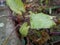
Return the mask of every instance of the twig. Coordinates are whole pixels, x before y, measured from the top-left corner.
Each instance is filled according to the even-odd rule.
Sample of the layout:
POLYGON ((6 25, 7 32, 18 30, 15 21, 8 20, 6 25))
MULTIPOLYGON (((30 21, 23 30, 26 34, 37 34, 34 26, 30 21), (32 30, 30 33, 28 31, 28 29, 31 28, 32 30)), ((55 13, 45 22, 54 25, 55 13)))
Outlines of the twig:
POLYGON ((9 17, 6 15, 0 15, 0 19, 2 17, 9 17))

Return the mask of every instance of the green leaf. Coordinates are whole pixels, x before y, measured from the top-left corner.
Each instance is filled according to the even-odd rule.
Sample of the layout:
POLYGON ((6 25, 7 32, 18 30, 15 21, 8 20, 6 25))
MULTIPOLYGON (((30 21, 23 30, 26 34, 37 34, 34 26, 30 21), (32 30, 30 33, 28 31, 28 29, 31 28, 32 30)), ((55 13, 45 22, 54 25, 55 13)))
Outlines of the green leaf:
POLYGON ((32 13, 30 17, 30 22, 32 30, 33 29, 37 29, 46 28, 50 28, 54 26, 55 25, 56 25, 54 21, 52 19, 53 17, 46 14, 41 13, 35 14, 32 13))
POLYGON ((6 0, 7 5, 9 6, 11 10, 18 14, 22 15, 22 12, 25 12, 25 8, 23 2, 20 0, 6 0))
POLYGON ((26 21, 21 27, 19 31, 23 37, 27 36, 29 28, 28 24, 27 23, 26 21))

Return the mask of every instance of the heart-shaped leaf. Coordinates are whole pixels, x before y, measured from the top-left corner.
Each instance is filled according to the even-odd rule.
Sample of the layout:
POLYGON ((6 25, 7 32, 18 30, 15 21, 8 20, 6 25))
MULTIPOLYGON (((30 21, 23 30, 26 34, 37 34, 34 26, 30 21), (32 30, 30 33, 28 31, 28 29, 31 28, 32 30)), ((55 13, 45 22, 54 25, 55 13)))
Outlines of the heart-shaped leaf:
POLYGON ((11 10, 18 14, 22 15, 22 12, 25 12, 25 8, 23 3, 22 0, 6 0, 7 5, 9 6, 11 10))
POLYGON ((23 37, 27 36, 29 28, 28 24, 27 23, 26 21, 21 27, 19 31, 23 37))
POLYGON ((35 14, 32 13, 30 17, 30 22, 32 30, 33 29, 37 29, 46 28, 50 28, 55 25, 56 25, 54 21, 52 20, 52 16, 50 16, 46 14, 41 13, 35 14))

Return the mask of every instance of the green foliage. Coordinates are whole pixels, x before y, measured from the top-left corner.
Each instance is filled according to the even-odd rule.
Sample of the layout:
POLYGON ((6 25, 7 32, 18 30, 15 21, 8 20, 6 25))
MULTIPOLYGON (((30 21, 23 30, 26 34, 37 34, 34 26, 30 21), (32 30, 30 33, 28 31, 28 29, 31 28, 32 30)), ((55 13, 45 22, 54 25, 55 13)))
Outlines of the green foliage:
POLYGON ((41 3, 45 0, 40 0, 40 4, 42 5, 44 3, 41 3))
POLYGON ((21 27, 19 31, 23 37, 27 36, 29 28, 28 24, 27 23, 26 21, 21 27))
POLYGON ((50 38, 53 40, 51 41, 55 43, 60 41, 60 36, 56 35, 54 35, 50 38))
POLYGON ((50 0, 40 0, 40 4, 43 5, 43 1, 45 1, 45 4, 48 5, 49 1, 50 0))
POLYGON ((33 29, 37 29, 46 28, 50 28, 55 25, 56 25, 54 21, 53 22, 52 17, 46 14, 41 13, 35 14, 32 13, 30 17, 30 22, 32 30, 33 29))
POLYGON ((47 6, 49 2, 49 1, 50 0, 46 0, 45 2, 47 6))
POLYGON ((25 12, 25 8, 23 2, 20 0, 6 0, 7 5, 9 6, 11 10, 18 14, 22 15, 22 12, 25 12))

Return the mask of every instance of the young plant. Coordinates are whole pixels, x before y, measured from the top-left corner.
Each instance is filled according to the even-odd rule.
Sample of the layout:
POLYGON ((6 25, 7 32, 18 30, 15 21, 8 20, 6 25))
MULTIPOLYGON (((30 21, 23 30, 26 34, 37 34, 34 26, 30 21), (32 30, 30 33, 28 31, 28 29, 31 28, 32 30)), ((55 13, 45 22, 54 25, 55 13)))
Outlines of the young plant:
MULTIPOLYGON (((32 29, 33 32, 33 29, 37 30, 44 29, 48 28, 49 29, 57 24, 53 21, 53 17, 43 13, 35 13, 37 14, 33 13, 28 14, 30 15, 29 19, 29 23, 30 23, 28 26, 28 22, 24 20, 26 22, 23 22, 23 23, 19 29, 19 31, 22 36, 23 37, 27 37, 29 30, 30 29, 32 29)), ((23 0, 6 0, 7 5, 9 6, 12 11, 20 15, 22 15, 22 12, 26 12, 26 10, 22 1, 23 0)), ((41 1, 42 1, 43 0, 41 0, 41 1)), ((47 4, 47 1, 46 2, 47 4)))

